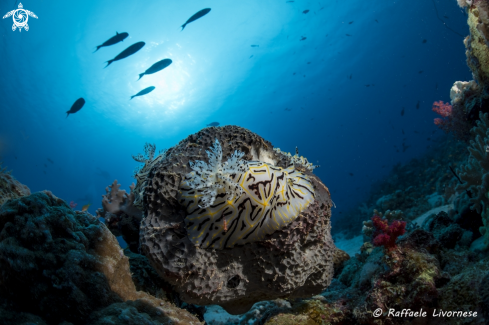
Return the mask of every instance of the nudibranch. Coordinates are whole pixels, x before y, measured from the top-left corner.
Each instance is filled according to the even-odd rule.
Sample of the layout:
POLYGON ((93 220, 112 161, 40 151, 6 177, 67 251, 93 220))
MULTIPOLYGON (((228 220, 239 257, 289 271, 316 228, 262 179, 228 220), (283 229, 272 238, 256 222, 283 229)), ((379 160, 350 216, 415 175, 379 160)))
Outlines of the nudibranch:
POLYGON ((195 245, 204 248, 211 247, 217 249, 230 248, 237 244, 241 245, 251 242, 262 240, 266 235, 284 227, 291 222, 315 200, 315 194, 313 186, 307 175, 295 169, 293 165, 286 168, 277 167, 269 163, 258 161, 246 161, 242 159, 244 153, 236 150, 226 162, 222 162, 222 147, 216 138, 214 146, 207 153, 209 160, 208 164, 202 161, 190 162, 190 166, 193 171, 184 176, 180 185, 179 202, 185 207, 188 214, 185 220, 189 238, 195 245))

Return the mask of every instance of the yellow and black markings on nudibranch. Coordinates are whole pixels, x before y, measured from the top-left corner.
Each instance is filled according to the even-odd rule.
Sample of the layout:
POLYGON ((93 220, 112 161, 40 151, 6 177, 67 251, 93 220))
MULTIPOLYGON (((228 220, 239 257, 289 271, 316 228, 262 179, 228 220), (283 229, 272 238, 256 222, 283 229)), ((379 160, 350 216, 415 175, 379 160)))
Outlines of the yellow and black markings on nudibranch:
POLYGON ((210 247, 220 249, 250 242, 262 240, 264 236, 284 227, 291 222, 313 201, 315 196, 313 187, 308 177, 293 167, 281 168, 261 161, 241 161, 242 153, 237 152, 225 163, 221 163, 222 155, 220 144, 216 141, 214 148, 209 153, 209 164, 198 162, 191 165, 194 171, 186 175, 181 184, 179 201, 186 209, 188 214, 185 220, 189 238, 194 244, 203 248, 210 247))

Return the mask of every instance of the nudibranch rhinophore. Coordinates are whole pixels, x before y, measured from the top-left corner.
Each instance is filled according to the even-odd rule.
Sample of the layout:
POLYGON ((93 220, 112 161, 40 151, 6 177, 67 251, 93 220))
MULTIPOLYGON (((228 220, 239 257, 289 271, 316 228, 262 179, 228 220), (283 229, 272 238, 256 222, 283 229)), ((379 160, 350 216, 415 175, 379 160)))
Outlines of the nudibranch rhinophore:
POLYGON ((187 174, 180 184, 179 201, 186 209, 188 214, 185 220, 189 238, 195 245, 204 248, 210 247, 218 249, 228 248, 256 241, 263 240, 264 236, 284 227, 291 222, 314 201, 315 197, 314 189, 307 175, 295 169, 293 165, 286 168, 277 167, 269 163, 258 161, 246 161, 242 159, 244 153, 236 150, 226 162, 222 162, 222 148, 217 139, 210 151, 206 151, 209 158, 209 164, 202 161, 190 162, 190 166, 193 171, 187 174))

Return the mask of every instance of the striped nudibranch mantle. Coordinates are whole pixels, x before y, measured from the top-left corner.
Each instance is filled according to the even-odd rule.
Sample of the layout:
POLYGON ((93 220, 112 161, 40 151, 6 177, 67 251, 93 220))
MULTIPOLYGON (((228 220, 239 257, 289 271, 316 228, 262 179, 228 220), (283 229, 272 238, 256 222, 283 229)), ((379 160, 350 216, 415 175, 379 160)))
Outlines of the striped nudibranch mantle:
POLYGON ((209 159, 209 164, 202 161, 190 162, 193 171, 185 176, 180 185, 179 201, 186 209, 188 214, 185 220, 189 238, 195 245, 204 248, 211 247, 217 249, 230 248, 234 246, 262 240, 266 235, 284 227, 291 222, 314 201, 315 196, 314 189, 307 175, 295 169, 293 165, 286 168, 277 167, 271 164, 259 161, 246 161, 241 159, 244 153, 236 151, 226 162, 222 163, 222 149, 217 139, 212 149, 207 152, 209 159))

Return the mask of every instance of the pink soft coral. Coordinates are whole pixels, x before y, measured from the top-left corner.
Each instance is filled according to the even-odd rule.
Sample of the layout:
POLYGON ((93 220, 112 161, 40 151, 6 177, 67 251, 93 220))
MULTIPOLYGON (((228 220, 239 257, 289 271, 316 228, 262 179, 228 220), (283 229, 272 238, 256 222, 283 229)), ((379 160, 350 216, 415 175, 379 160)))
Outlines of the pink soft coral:
POLYGON ((457 138, 461 139, 465 139, 469 133, 470 127, 471 129, 471 124, 467 117, 464 107, 461 103, 457 103, 453 106, 448 103, 444 103, 443 101, 438 101, 433 104, 432 110, 442 116, 442 118, 434 118, 434 124, 447 133, 453 133, 457 138))
POLYGON ((389 226, 387 219, 383 219, 376 215, 371 218, 375 231, 373 241, 374 246, 384 246, 387 250, 391 250, 396 247, 396 242, 397 238, 405 233, 406 222, 404 221, 394 220, 389 226))
POLYGON ((441 100, 437 102, 435 101, 433 104, 432 110, 434 111, 443 117, 447 117, 452 115, 452 107, 449 103, 445 103, 441 100))

